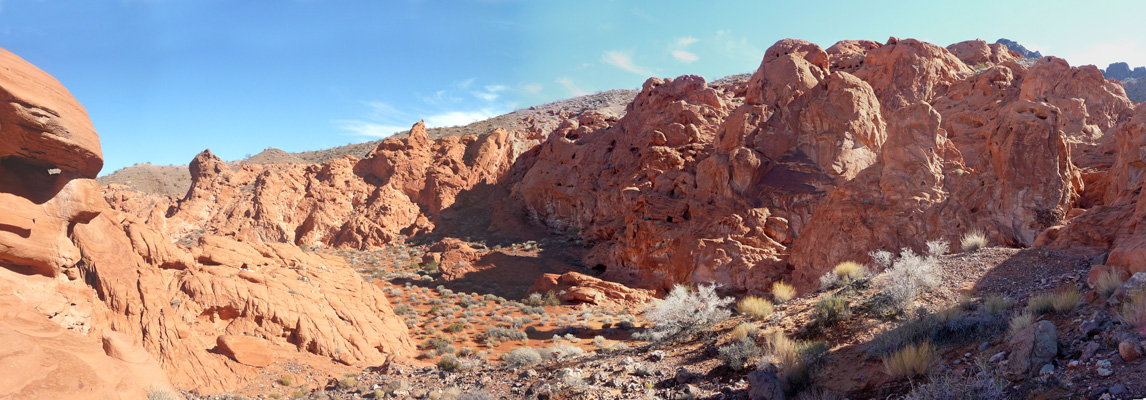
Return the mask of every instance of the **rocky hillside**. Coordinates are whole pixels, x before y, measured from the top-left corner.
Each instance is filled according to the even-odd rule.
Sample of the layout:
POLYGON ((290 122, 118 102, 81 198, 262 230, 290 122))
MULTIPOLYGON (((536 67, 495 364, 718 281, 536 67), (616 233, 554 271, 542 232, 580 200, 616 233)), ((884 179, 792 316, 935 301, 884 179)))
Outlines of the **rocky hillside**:
MULTIPOLYGON (((552 130, 564 119, 590 111, 618 117, 624 114, 625 105, 629 103, 636 94, 636 90, 616 89, 573 98, 523 109, 459 127, 427 128, 427 134, 433 139, 471 135, 485 135, 498 129, 511 130, 552 130)), ((122 184, 138 192, 183 197, 190 187, 191 177, 185 165, 154 165, 147 163, 135 165, 121 169, 96 179, 101 185, 122 184)), ((287 164, 320 163, 351 155, 362 159, 383 141, 375 140, 320 150, 289 153, 273 148, 269 148, 251 157, 228 163, 233 166, 252 164, 287 164)), ((406 137, 408 132, 395 134, 395 137, 406 137)))
POLYGON ((1007 47, 1009 50, 1017 52, 1020 57, 1025 58, 1042 58, 1043 56, 1041 52, 1035 51, 1031 51, 1026 48, 1020 44, 1014 41, 1005 38, 1001 38, 996 41, 997 44, 1001 44, 1007 47))
POLYGON ((649 78, 621 111, 604 106, 630 95, 609 92, 600 100, 521 111, 516 125, 438 137, 419 122, 406 135, 383 140, 361 156, 265 151, 245 162, 225 162, 206 150, 188 165, 189 189, 179 197, 94 181, 103 161, 96 134, 83 108, 51 77, 9 53, 0 53, 0 86, 23 112, 0 113, 5 145, 0 149, 0 259, 0 317, 0 336, 21 344, 20 364, 0 362, 0 374, 30 377, 0 384, 0 398, 140 398, 145 391, 199 398, 217 394, 304 398, 461 398, 464 394, 510 398, 889 398, 936 398, 945 392, 968 398, 1129 397, 1146 393, 1141 360, 1146 293, 1146 209, 1137 202, 1143 183, 1146 112, 1094 66, 1073 67, 1055 56, 1023 61, 1005 46, 977 40, 942 46, 894 37, 884 42, 843 40, 827 48, 791 38, 772 44, 753 75, 710 82, 701 77, 649 78), (43 371, 78 371, 75 386, 53 385, 23 365, 45 365, 43 371))

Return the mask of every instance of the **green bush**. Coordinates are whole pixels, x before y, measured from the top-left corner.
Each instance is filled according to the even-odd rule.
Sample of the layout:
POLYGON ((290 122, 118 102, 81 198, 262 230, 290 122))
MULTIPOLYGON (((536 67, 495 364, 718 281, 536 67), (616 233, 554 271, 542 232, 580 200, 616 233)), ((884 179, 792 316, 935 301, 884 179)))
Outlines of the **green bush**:
POLYGON ((750 360, 761 355, 761 351, 752 338, 748 337, 744 337, 729 345, 718 347, 719 358, 727 364, 733 371, 739 371, 743 369, 748 365, 750 360))
POLYGON ((815 306, 816 314, 821 322, 828 325, 851 318, 852 313, 848 299, 842 295, 828 295, 822 297, 815 306))

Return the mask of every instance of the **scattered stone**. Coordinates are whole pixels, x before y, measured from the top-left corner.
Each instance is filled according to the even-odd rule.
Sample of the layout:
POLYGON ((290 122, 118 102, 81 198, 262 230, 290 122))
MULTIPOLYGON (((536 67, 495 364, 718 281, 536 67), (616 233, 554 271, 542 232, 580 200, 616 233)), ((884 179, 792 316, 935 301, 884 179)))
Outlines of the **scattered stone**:
POLYGON ((1046 364, 1039 370, 1039 375, 1046 375, 1052 373, 1054 370, 1054 366, 1051 364, 1046 364))
POLYGON ((781 383, 777 375, 771 372, 759 371, 754 371, 748 374, 749 400, 784 400, 785 398, 781 383))
POLYGON ((675 374, 674 379, 677 384, 686 384, 691 382, 695 380, 699 377, 698 374, 694 373, 683 367, 677 369, 675 374))
POLYGON ((543 381, 539 381, 532 384, 526 391, 526 397, 535 398, 538 400, 547 400, 553 397, 553 389, 549 383, 543 381))
POLYGON ((1111 396, 1118 397, 1124 396, 1128 394, 1128 390, 1126 386, 1122 383, 1118 383, 1108 388, 1108 392, 1111 396))
POLYGON ((1106 377, 1113 375, 1112 363, 1108 360, 1099 360, 1096 364, 1096 371, 1099 376, 1106 377))
POLYGON ((656 350, 652 352, 651 352, 649 356, 652 361, 660 361, 664 359, 665 357, 665 353, 661 350, 656 350))
POLYGON ((1139 358, 1142 354, 1142 350, 1138 342, 1133 340, 1124 340, 1118 344, 1119 353, 1124 362, 1132 362, 1139 358))
POLYGON ((258 367, 264 367, 269 365, 275 361, 269 347, 270 343, 263 339, 250 336, 238 335, 219 335, 216 340, 218 351, 236 361, 248 365, 258 367))
POLYGON ((1003 359, 1006 355, 1006 352, 998 352, 990 357, 988 361, 991 363, 996 363, 1003 359))
POLYGON ((1030 377, 1035 370, 1045 364, 1049 363, 1058 352, 1057 337, 1057 332, 1053 323, 1045 320, 1027 327, 1015 335, 1009 343, 1011 350, 1004 376, 1011 381, 1019 381, 1030 377))
POLYGON ((1100 347, 1099 343, 1091 341, 1087 343, 1084 347, 1079 359, 1083 361, 1088 361, 1092 359, 1096 354, 1100 347))

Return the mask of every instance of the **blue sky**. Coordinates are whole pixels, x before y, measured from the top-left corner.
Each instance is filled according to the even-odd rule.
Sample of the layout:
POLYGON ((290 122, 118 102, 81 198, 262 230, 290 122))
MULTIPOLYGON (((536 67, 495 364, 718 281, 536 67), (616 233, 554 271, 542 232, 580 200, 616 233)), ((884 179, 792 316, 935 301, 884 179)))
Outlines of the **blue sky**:
POLYGON ((1146 14, 1144 2, 1009 1, 905 2, 819 1, 814 9, 798 2, 720 1, 704 5, 695 2, 555 1, 370 1, 302 0, 290 1, 148 0, 0 0, 0 44, 55 76, 83 103, 101 137, 105 160, 104 174, 135 163, 184 164, 206 147, 225 159, 237 159, 273 146, 289 151, 313 150, 369 140, 406 128, 422 118, 431 126, 460 125, 520 108, 612 88, 637 88, 649 76, 701 75, 711 79, 755 70, 766 48, 777 40, 793 36, 826 46, 842 39, 886 40, 889 36, 913 37, 941 45, 978 38, 992 42, 1002 36, 1078 65, 1123 61, 1146 66, 1146 35, 1137 19, 1146 14))

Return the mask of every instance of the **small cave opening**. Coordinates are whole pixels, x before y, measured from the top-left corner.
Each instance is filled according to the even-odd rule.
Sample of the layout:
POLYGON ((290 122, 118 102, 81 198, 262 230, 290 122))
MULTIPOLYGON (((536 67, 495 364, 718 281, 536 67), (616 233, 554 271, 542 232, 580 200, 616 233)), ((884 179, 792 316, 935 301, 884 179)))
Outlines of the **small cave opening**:
POLYGON ((604 274, 607 270, 607 267, 603 264, 598 264, 591 268, 591 270, 594 276, 600 276, 604 274))

